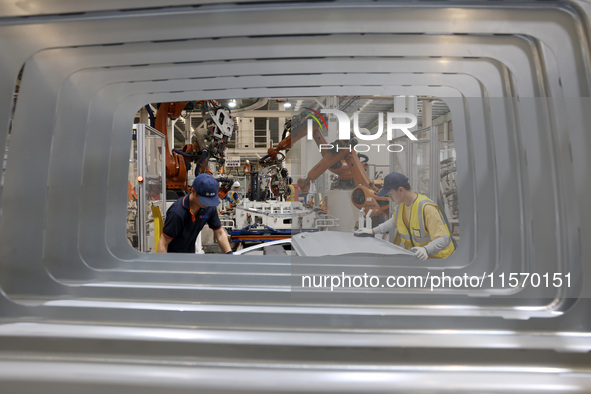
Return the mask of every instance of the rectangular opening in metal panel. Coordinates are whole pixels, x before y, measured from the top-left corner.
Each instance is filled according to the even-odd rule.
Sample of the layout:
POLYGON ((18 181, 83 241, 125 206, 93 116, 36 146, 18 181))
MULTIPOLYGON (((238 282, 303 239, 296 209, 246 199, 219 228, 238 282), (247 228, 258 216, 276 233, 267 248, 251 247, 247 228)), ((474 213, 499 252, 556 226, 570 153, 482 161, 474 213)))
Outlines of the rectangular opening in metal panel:
MULTIPOLYGON (((217 213, 234 253, 246 256, 260 253, 268 242, 283 240, 299 256, 375 256, 395 254, 414 258, 415 248, 424 248, 430 259, 442 259, 451 254, 459 241, 459 217, 454 132, 450 109, 443 100, 432 96, 320 96, 316 97, 278 97, 214 100, 178 103, 153 103, 140 108, 133 121, 142 126, 129 134, 132 142, 130 154, 127 227, 128 241, 140 251, 155 252, 166 221, 166 212, 176 200, 186 198, 197 175, 207 173, 216 178, 219 184, 217 213), (449 247, 431 243, 430 231, 446 231, 449 247), (167 178, 160 191, 148 181, 167 178), (433 223, 433 213, 438 217, 437 230, 429 229, 428 223, 433 223), (397 176, 409 180, 399 185, 390 183, 397 176), (160 168, 160 173, 146 174, 145 168, 160 168), (320 239, 326 235, 331 238, 325 242, 342 244, 328 245, 320 239), (166 205, 157 200, 160 195, 166 195, 166 205), (153 155, 155 142, 162 155, 153 155), (398 208, 401 221, 395 221, 398 208), (161 160, 157 166, 149 160, 161 160), (380 191, 392 190, 380 197, 380 191)), ((205 224, 196 240, 195 253, 221 253, 211 229, 205 224)))

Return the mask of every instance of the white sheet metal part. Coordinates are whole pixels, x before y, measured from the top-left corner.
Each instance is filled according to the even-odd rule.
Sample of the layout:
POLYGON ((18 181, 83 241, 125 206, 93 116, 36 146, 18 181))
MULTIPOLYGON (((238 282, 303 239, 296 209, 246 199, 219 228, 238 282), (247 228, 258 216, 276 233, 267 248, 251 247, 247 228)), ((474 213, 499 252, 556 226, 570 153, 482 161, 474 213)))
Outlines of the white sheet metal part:
POLYGON ((356 237, 350 232, 328 231, 320 231, 322 232, 300 233, 292 236, 292 244, 294 248, 300 256, 339 256, 343 255, 356 256, 364 256, 383 255, 395 257, 398 256, 415 256, 412 252, 391 243, 378 238, 370 237, 356 237))

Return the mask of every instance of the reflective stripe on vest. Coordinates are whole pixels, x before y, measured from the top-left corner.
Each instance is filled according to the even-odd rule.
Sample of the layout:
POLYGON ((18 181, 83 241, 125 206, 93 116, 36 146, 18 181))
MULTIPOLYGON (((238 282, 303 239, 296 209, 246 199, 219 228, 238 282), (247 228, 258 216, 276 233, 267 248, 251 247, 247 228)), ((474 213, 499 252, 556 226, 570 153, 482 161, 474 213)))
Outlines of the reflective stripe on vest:
POLYGON ((435 206, 448 233, 448 243, 444 249, 429 257, 439 258, 443 258, 452 254, 455 249, 451 242, 451 238, 446 224, 437 205, 431 200, 425 196, 417 193, 417 198, 411 207, 411 215, 409 219, 409 227, 407 228, 404 222, 402 211, 403 207, 402 203, 396 206, 393 218, 397 226, 398 232, 406 249, 424 246, 431 242, 431 238, 426 229, 424 223, 424 207, 428 204, 435 206))
POLYGON ((398 221, 401 204, 400 204, 396 206, 395 211, 393 217, 395 223, 397 224, 398 228, 398 234, 401 238, 402 240, 407 241, 410 243, 411 239, 410 235, 409 235, 407 230, 406 232, 406 226, 405 228, 404 223, 402 224, 405 231, 401 232, 399 224, 398 226, 398 221))

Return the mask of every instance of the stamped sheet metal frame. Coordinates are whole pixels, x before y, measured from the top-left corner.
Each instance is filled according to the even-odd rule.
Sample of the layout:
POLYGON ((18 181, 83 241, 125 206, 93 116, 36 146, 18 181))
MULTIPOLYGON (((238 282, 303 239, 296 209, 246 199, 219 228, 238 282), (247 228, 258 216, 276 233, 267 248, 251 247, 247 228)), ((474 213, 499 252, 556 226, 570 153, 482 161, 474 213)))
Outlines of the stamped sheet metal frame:
MULTIPOLYGON (((207 98, 293 96, 364 94, 431 94, 444 98, 465 123, 464 141, 457 140, 458 148, 474 154, 478 159, 463 165, 458 158, 458 176, 461 195, 472 196, 474 201, 460 200, 460 209, 476 211, 474 227, 490 212, 476 208, 479 201, 498 200, 513 188, 479 177, 488 172, 474 165, 487 158, 495 161, 493 168, 504 168, 500 180, 513 179, 504 160, 517 159, 487 150, 486 143, 492 140, 507 146, 516 141, 516 151, 528 155, 512 164, 520 166, 514 182, 524 185, 519 204, 510 209, 524 219, 517 228, 526 238, 527 251, 520 251, 522 257, 534 256, 535 267, 579 269, 590 261, 591 245, 580 240, 591 239, 591 212, 586 208, 591 189, 588 169, 591 138, 580 126, 588 119, 582 98, 590 96, 588 18, 576 11, 588 9, 587 2, 566 3, 584 7, 558 8, 554 3, 464 8, 444 6, 399 6, 379 2, 373 5, 351 3, 255 5, 236 10, 222 6, 210 8, 145 10, 137 13, 110 12, 0 21, 0 49, 13 55, 0 58, 4 71, 0 84, 0 141, 3 145, 8 135, 15 80, 24 63, 23 85, 16 108, 4 184, 0 192, 0 254, 1 290, 8 293, 1 301, 4 319, 79 321, 143 325, 149 323, 225 328, 199 331, 200 338, 180 328, 167 333, 138 327, 123 337, 172 339, 176 334, 200 342, 204 337, 221 342, 284 344, 286 336, 302 346, 347 346, 486 347, 575 350, 591 350, 586 314, 589 310, 588 285, 581 290, 578 300, 569 295, 577 304, 558 303, 547 308, 554 318, 517 321, 471 316, 472 307, 458 308, 465 317, 459 319, 449 307, 436 317, 420 315, 425 312, 398 304, 393 308, 343 308, 288 305, 289 287, 250 282, 251 300, 276 294, 283 303, 266 310, 247 298, 241 306, 234 299, 240 282, 221 285, 212 297, 219 304, 159 303, 155 300, 182 299, 180 291, 208 297, 192 280, 171 286, 179 277, 155 269, 156 283, 106 283, 110 268, 115 276, 125 274, 113 264, 126 255, 129 269, 143 260, 111 238, 125 230, 110 231, 121 224, 119 202, 126 198, 120 159, 128 157, 129 145, 116 143, 129 134, 130 115, 146 102, 207 98), (530 43, 528 68, 509 67, 510 60, 499 61, 512 76, 523 70, 525 78, 511 78, 510 95, 463 98, 452 82, 449 88, 427 87, 417 81, 407 87, 353 84, 351 76, 322 76, 341 87, 322 82, 309 88, 294 66, 264 77, 218 78, 215 83, 164 76, 144 81, 88 85, 74 74, 98 63, 98 55, 85 67, 70 67, 63 57, 61 67, 51 68, 70 47, 93 45, 99 54, 103 45, 147 42, 144 63, 139 50, 135 65, 150 64, 154 58, 181 61, 167 52, 174 40, 280 35, 274 38, 260 38, 261 50, 272 52, 281 48, 286 36, 301 34, 341 34, 350 32, 368 34, 416 33, 418 25, 424 32, 443 35, 459 33, 478 39, 523 37, 530 43), (78 228, 79 234, 90 234, 89 227, 98 224, 99 244, 85 236, 76 243, 83 260, 107 256, 111 262, 97 270, 98 261, 90 261, 75 274, 67 274, 71 262, 45 241, 52 235, 35 230, 29 239, 15 220, 15 207, 23 224, 42 219, 46 229, 50 214, 61 215, 64 229, 78 228), (69 205, 56 205, 58 168, 60 176, 83 180, 78 193, 81 210, 68 222, 69 205), (83 171, 66 171, 55 154, 72 135, 72 125, 85 137, 69 145, 83 171), (58 103, 58 95, 81 98, 83 118, 71 123, 65 122, 68 101, 58 103), (43 142, 35 167, 19 158, 26 154, 31 136, 43 142), (31 167, 37 168, 49 164, 37 183, 17 180, 31 167), (494 120, 502 113, 513 138, 499 136, 494 120), (36 108, 37 117, 25 117, 29 108, 36 108), (71 281, 80 272, 85 272, 75 287, 71 281), (138 298, 147 302, 127 302, 118 298, 138 298), (530 91, 521 87, 524 82, 533 81, 530 91), (54 281, 54 272, 65 278, 63 282, 54 281), (563 97, 580 104, 566 106, 563 97), (440 332, 448 328, 444 343, 440 332), (183 313, 184 307, 200 313, 183 313), (495 126, 494 136, 485 134, 495 126), (77 300, 77 296, 100 300, 77 300), (472 126, 485 124, 480 131, 472 126)), ((479 253, 487 246, 476 242, 473 249, 458 250, 455 263, 465 271, 471 258, 494 257, 505 262, 507 255, 495 256, 494 247, 485 257, 479 253)), ((523 306, 504 311, 507 317, 532 317, 540 309, 523 306)), ((505 225, 513 219, 501 208, 493 231, 503 236, 505 225)), ((228 48, 219 47, 215 60, 236 59, 228 48)), ((302 47, 298 56, 318 56, 318 46, 302 47)), ((8 337, 23 326, 0 326, 8 337)), ((376 56, 370 45, 356 56, 376 56)), ((132 66, 113 57, 111 67, 132 66)), ((587 271, 579 271, 582 283, 590 283, 587 271)), ((179 268, 190 261, 185 257, 174 260, 179 268)), ((105 369, 97 369, 97 376, 114 376, 105 369)), ((189 376, 188 371, 176 368, 177 376, 189 376)), ((363 82, 379 79, 367 72, 363 82)), ((108 329, 104 335, 112 339, 116 332, 108 329)), ((505 243, 500 253, 512 253, 505 243)), ((452 78, 462 86, 467 79, 452 78)), ((220 264, 232 261, 221 255, 220 264)))
MULTIPOLYGON (((93 58, 92 54, 88 54, 88 55, 81 58, 86 59, 87 59, 87 61, 93 60, 101 55, 105 55, 100 53, 102 51, 99 51, 95 50, 94 52, 95 58, 93 58)), ((288 49, 294 50, 293 46, 297 46, 296 47, 295 49, 298 49, 298 46, 306 45, 310 45, 307 43, 295 42, 292 47, 288 45, 288 49)), ((130 51, 130 48, 124 48, 126 51, 134 54, 137 55, 137 52, 133 51, 134 50, 130 51)), ((64 58, 64 54, 63 51, 58 51, 61 52, 59 58, 62 62, 64 58)), ((96 250, 92 249, 90 254, 95 256, 96 258, 96 250)), ((523 51, 523 47, 527 48, 527 45, 521 45, 520 49, 518 45, 517 48, 523 51)), ((242 44, 241 47, 248 47, 248 49, 252 49, 252 48, 246 45, 242 44)), ((515 55, 515 51, 514 53, 507 51, 509 55, 515 55)), ((522 89, 526 94, 528 93, 528 89, 522 89)), ((201 79, 199 82, 204 83, 205 80, 201 79)), ((523 81, 524 81, 524 79, 519 78, 518 80, 523 81)), ((90 228, 94 229, 94 223, 90 228)), ((531 60, 530 62, 525 64, 532 64, 531 60)), ((107 233, 112 234, 111 230, 107 233)), ((475 51, 474 47, 471 51, 475 51)), ((473 117, 475 117, 475 114, 472 114, 473 117)), ((486 147, 486 144, 481 145, 486 147)), ((355 42, 353 40, 349 40, 351 43, 351 41, 355 42)), ((205 56, 208 54, 206 53, 203 55, 205 56)), ((436 51, 434 52, 430 52, 433 53, 437 53, 436 51)), ((261 46, 259 41, 259 47, 261 46)), ((321 41, 320 44, 324 44, 321 41)), ((58 58, 56 55, 54 58, 58 58)), ((75 86, 80 86, 79 84, 75 86)), ((528 80, 526 79, 525 79, 526 82, 528 80)), ((518 56, 514 56, 514 58, 518 56)), ((88 71, 87 69, 84 71, 88 71)), ((219 81, 219 78, 218 80, 215 81, 219 81)), ((491 44, 488 45, 491 46, 491 44)), ((109 48, 106 49, 109 50, 109 48)), ((519 54, 519 52, 516 53, 519 54)), ((92 244, 91 247, 93 247, 92 244)), ((376 45, 378 44, 377 42, 376 45)), ((220 48, 215 48, 218 49, 220 48)))

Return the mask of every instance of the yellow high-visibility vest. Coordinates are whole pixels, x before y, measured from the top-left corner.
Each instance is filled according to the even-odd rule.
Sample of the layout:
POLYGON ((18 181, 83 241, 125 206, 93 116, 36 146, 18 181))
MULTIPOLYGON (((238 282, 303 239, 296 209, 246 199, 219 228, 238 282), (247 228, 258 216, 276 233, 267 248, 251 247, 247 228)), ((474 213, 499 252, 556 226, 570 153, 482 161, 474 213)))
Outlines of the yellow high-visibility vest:
POLYGON ((290 191, 288 196, 287 201, 291 201, 291 202, 295 201, 295 189, 294 185, 290 184, 289 187, 289 191, 290 191))
POLYGON ((426 196, 417 193, 417 197, 410 209, 411 209, 409 228, 405 225, 402 212, 404 203, 397 204, 392 217, 397 225, 398 235, 400 236, 403 246, 407 249, 414 247, 423 247, 432 241, 425 227, 424 220, 424 207, 427 205, 433 205, 437 210, 446 229, 449 240, 449 244, 441 251, 428 257, 435 258, 444 258, 452 254, 455 249, 450 236, 449 230, 442 216, 438 206, 426 196))
POLYGON ((238 193, 235 191, 230 191, 228 194, 229 199, 232 204, 237 204, 238 200, 238 193))

